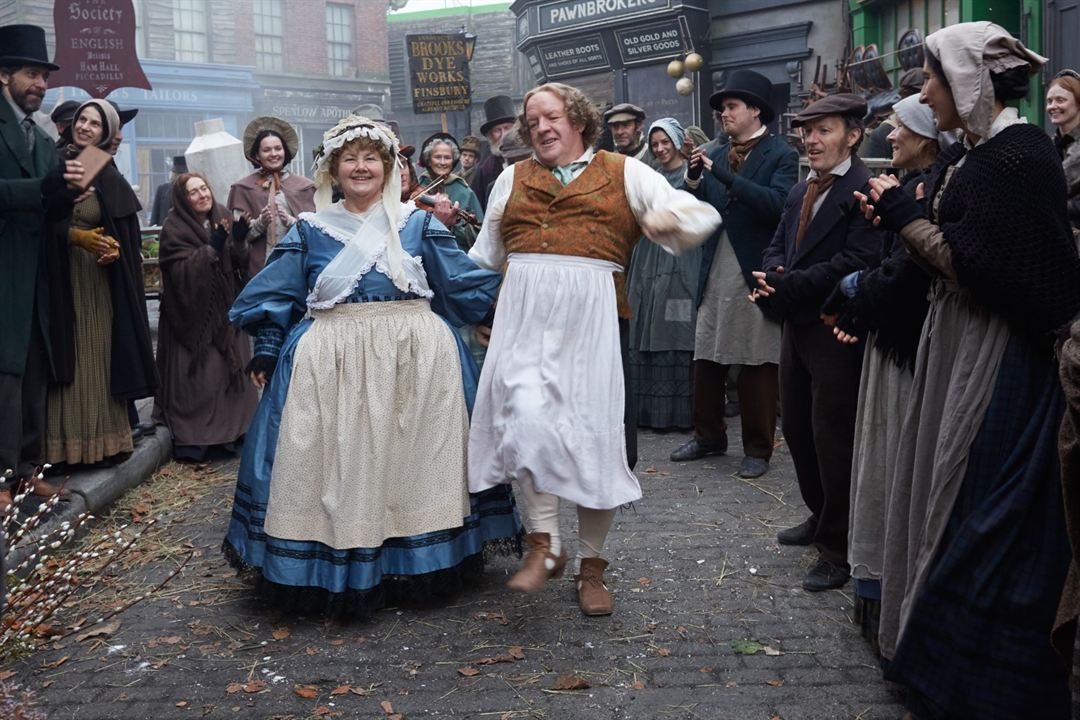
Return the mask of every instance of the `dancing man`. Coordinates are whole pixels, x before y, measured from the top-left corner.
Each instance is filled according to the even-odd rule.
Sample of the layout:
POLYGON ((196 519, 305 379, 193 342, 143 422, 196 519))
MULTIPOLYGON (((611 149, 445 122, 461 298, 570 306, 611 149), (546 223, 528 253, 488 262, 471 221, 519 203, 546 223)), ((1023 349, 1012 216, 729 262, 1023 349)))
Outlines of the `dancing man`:
POLYGON ((585 615, 607 615, 613 611, 613 599, 602 578, 608 563, 600 555, 617 506, 640 499, 641 488, 631 469, 637 457, 633 412, 627 413, 625 370, 629 309, 623 276, 635 244, 642 235, 676 253, 702 243, 720 223, 715 208, 671 187, 665 178, 632 157, 590 149, 601 129, 601 117, 581 90, 559 83, 544 84, 526 93, 517 133, 534 150, 534 158, 509 166, 493 185, 485 221, 469 257, 485 268, 497 269, 508 263, 485 365, 481 377, 469 443, 470 489, 477 491, 516 479, 527 509, 529 554, 507 585, 517 591, 539 592, 548 578, 562 576, 567 559, 559 534, 558 511, 560 498, 576 504, 579 522, 578 602, 585 615))

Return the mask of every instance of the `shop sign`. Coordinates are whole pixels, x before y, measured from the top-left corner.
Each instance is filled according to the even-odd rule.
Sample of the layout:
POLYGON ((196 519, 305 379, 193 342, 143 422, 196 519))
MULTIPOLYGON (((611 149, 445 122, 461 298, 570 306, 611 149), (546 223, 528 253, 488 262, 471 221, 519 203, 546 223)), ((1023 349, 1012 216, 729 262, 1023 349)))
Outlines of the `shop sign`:
POLYGON ((545 76, 549 78, 610 69, 610 63, 602 38, 599 34, 579 36, 563 41, 539 44, 537 48, 545 76))
POLYGON ((684 31, 679 17, 668 21, 639 26, 626 30, 615 31, 616 40, 623 63, 627 65, 660 61, 670 59, 681 55, 687 47, 684 31))
POLYGON ((414 114, 439 113, 466 110, 471 106, 471 92, 467 45, 464 33, 452 34, 434 34, 406 35, 405 39, 409 68, 413 110, 414 114))
POLYGON ((318 103, 317 100, 310 103, 290 102, 277 102, 265 104, 266 114, 292 122, 303 123, 319 123, 334 124, 348 116, 351 112, 351 108, 318 103))
POLYGON ((132 0, 70 0, 56 2, 54 6, 54 21, 56 44, 54 63, 61 68, 51 74, 50 83, 55 87, 81 87, 93 97, 103 98, 116 88, 123 87, 152 88, 137 58, 135 36, 136 26, 132 0))
POLYGON ((671 0, 559 0, 538 6, 540 33, 561 30, 604 22, 619 21, 639 15, 650 13, 669 8, 671 0))

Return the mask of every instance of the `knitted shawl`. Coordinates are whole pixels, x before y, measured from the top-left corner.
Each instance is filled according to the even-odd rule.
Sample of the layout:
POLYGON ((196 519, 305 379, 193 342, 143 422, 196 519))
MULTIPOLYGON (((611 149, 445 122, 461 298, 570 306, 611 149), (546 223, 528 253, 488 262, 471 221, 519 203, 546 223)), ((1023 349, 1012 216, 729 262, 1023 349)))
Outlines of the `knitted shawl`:
MULTIPOLYGON (((944 190, 938 210, 937 224, 951 250, 953 266, 960 284, 970 289, 976 302, 1007 319, 1015 333, 1028 336, 1048 334, 1071 319, 1080 309, 1080 263, 1066 213, 1066 184, 1059 157, 1050 138, 1034 125, 1022 123, 1008 127, 989 140, 967 151, 965 163, 958 168, 944 190)), ((944 169, 958 161, 964 152, 959 143, 940 155, 932 182, 928 184, 927 198, 936 196, 945 175, 944 169)))

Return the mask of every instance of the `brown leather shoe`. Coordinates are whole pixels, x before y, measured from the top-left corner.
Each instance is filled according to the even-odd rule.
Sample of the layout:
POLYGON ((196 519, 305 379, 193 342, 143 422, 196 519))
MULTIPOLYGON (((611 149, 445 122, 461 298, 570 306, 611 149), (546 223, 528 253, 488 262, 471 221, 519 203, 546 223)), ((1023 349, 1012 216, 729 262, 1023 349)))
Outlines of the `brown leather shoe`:
POLYGON ((525 538, 529 546, 529 550, 519 571, 507 582, 507 586, 512 590, 521 592, 532 593, 540 591, 548 579, 562 577, 567 560, 566 552, 561 552, 557 557, 550 553, 550 535, 546 533, 528 533, 525 538))
POLYGON ((580 563, 580 573, 574 577, 577 581, 579 607, 586 616, 597 616, 610 615, 613 611, 613 597, 603 581, 603 573, 608 565, 607 561, 600 558, 583 558, 580 563))
POLYGON ((59 494, 61 498, 65 498, 71 495, 71 491, 64 486, 63 483, 56 483, 48 481, 43 478, 36 478, 32 480, 32 486, 31 493, 36 496, 43 497, 49 497, 59 494))

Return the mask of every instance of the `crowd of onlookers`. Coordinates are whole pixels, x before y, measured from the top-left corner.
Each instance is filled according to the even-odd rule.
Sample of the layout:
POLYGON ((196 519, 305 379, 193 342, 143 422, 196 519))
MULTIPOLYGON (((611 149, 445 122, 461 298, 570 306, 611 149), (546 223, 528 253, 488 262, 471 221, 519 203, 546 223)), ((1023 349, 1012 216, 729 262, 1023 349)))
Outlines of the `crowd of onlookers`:
MULTIPOLYGON (((857 618, 915 717, 1020 717, 1037 704, 1041 716, 1064 718, 1079 597, 1080 504, 1073 486, 1080 465, 1080 74, 1064 70, 1045 89, 1053 140, 1009 104, 1024 97, 1046 61, 992 23, 963 23, 930 34, 923 66, 902 76, 896 102, 869 114, 865 98, 845 92, 826 96, 801 109, 790 125, 799 133, 808 171, 801 180, 799 152, 772 130, 780 109, 773 106, 770 80, 748 69, 732 71, 710 101, 719 130, 713 141, 674 117, 651 118, 630 102, 607 108, 596 148, 642 162, 720 214, 721 227, 702 245, 675 254, 659 244, 641 241, 615 284, 629 306, 621 327, 629 424, 659 431, 693 431, 671 451, 671 461, 686 462, 729 452, 728 420, 740 416, 742 444, 739 477, 765 476, 776 447, 778 418, 809 515, 776 535, 780 545, 812 546, 818 551, 802 587, 811 593, 845 586, 853 578, 857 618), (862 157, 888 158, 889 173, 872 172, 862 157)), ((8 506, 16 484, 41 495, 63 489, 36 472, 37 465, 74 466, 121 460, 152 425, 141 425, 133 402, 155 396, 154 420, 166 424, 178 459, 200 461, 218 452, 238 452, 281 357, 283 333, 268 330, 270 316, 296 314, 280 304, 266 275, 250 286, 279 246, 294 251, 308 240, 296 229, 302 214, 324 207, 333 188, 345 199, 368 197, 351 185, 369 180, 342 174, 320 185, 287 170, 297 151, 296 130, 278 118, 255 118, 244 131, 243 148, 254 172, 235 183, 221 204, 203 176, 177 164, 175 179, 154 198, 162 279, 157 351, 154 355, 142 278, 138 199, 114 165, 107 162, 90 183, 83 182, 88 147, 114 152, 134 112, 97 99, 65 103, 52 113, 61 137, 55 142, 34 125, 53 65, 47 60, 43 31, 30 25, 0 27, 0 282, 7 310, 0 324, 0 467, 12 467, 0 508, 8 506)), ((551 169, 564 187, 605 153, 552 168, 528 141, 510 97, 496 96, 477 137, 434 133, 418 146, 400 145, 393 122, 360 118, 340 131, 370 138, 349 162, 388 152, 400 182, 388 191, 394 203, 415 203, 446 227, 458 248, 433 249, 429 226, 397 229, 431 254, 429 275, 439 262, 475 269, 458 251, 469 252, 496 202, 501 222, 509 201, 498 180, 512 166, 551 169)), ((478 311, 457 315, 458 342, 481 364, 491 335, 491 318, 478 311)), ((373 255, 370 263, 408 293, 427 298, 391 256, 373 255)), ((349 246, 343 235, 356 219, 305 215, 311 228, 349 246)), ((566 561, 551 545, 537 545, 539 585, 566 561)), ((322 287, 297 268, 297 297, 306 292, 310 318, 322 287)), ((392 287, 355 285, 342 296, 362 306, 392 287)))

